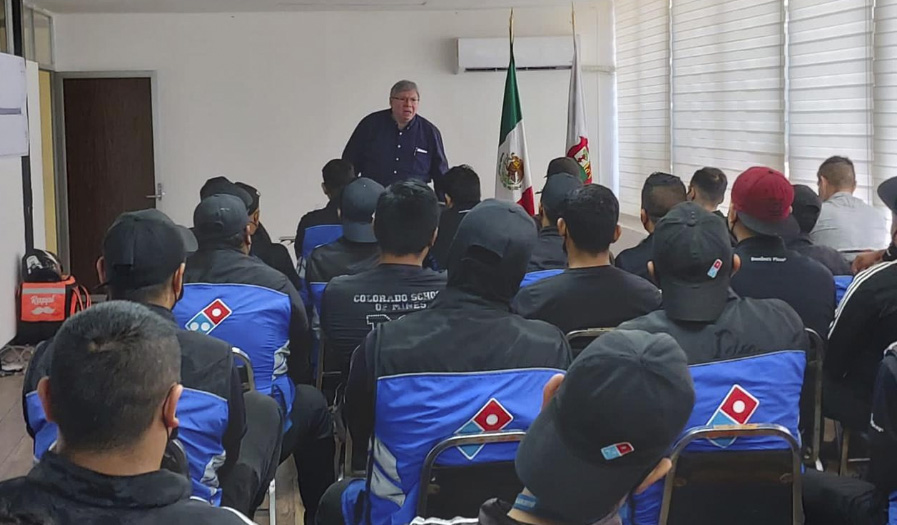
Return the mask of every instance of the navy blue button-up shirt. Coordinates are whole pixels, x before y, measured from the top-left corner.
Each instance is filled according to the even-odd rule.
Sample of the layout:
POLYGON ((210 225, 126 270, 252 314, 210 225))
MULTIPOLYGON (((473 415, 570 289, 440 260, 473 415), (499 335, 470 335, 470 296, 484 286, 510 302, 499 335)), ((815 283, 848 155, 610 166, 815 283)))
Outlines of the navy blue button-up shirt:
POLYGON ((440 132, 436 126, 419 115, 415 116, 404 129, 400 130, 392 116, 391 110, 387 109, 370 114, 360 121, 348 142, 342 155, 343 159, 351 162, 360 175, 374 180, 385 186, 397 181, 414 178, 427 182, 433 181, 437 194, 443 196, 442 175, 449 169, 440 132))

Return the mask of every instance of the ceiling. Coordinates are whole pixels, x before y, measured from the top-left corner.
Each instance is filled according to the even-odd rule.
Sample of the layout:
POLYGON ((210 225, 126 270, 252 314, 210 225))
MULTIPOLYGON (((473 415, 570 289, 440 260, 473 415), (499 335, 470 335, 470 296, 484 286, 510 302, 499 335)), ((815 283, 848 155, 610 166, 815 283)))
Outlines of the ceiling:
POLYGON ((55 13, 210 13, 249 12, 301 11, 378 10, 458 10, 537 7, 571 4, 569 0, 36 0, 35 4, 39 7, 55 13))

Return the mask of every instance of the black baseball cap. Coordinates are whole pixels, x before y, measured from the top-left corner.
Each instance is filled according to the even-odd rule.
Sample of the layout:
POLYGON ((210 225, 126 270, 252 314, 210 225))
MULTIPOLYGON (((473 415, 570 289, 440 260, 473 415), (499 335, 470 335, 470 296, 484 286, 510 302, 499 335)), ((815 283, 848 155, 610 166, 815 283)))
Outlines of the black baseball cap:
POLYGON ((193 219, 195 236, 201 242, 225 239, 243 231, 249 221, 248 212, 242 200, 234 195, 226 194, 214 194, 201 201, 194 211, 193 219))
POLYGON ((712 322, 719 318, 727 302, 733 256, 729 233, 723 222, 716 216, 692 201, 677 204, 656 225, 653 236, 653 262, 656 275, 663 293, 663 308, 670 319, 681 321, 712 322))
POLYGON ((799 226, 800 231, 808 233, 812 230, 816 223, 821 210, 822 203, 821 199, 813 189, 806 185, 800 184, 793 184, 794 195, 791 207, 791 217, 796 221, 799 226))
POLYGON ((248 214, 253 214, 260 208, 260 192, 254 187, 243 182, 235 182, 235 186, 244 191, 250 196, 250 202, 247 208, 248 214))
POLYGON ((379 197, 385 190, 382 185, 368 178, 361 177, 354 180, 342 190, 341 199, 340 214, 343 227, 343 235, 347 240, 358 243, 377 243, 372 224, 374 215, 379 197))
POLYGON ((569 523, 593 523, 609 515, 621 500, 641 483, 657 465, 684 428, 692 411, 695 398, 693 383, 684 351, 669 334, 616 330, 594 340, 572 363, 561 386, 530 427, 517 452, 515 464, 518 477, 537 499, 539 507, 569 523))
POLYGON ((122 290, 132 290, 161 283, 171 276, 190 254, 197 249, 197 241, 189 229, 175 224, 168 216, 154 208, 121 214, 107 231, 103 241, 103 254, 106 272, 106 283, 122 290))
POLYGON ((584 178, 584 171, 582 167, 574 158, 564 156, 556 158, 550 161, 547 169, 546 178, 550 179, 554 175, 562 173, 571 174, 581 179, 584 178))
POLYGON ((877 190, 878 195, 885 205, 890 209, 893 214, 897 214, 897 177, 893 177, 880 184, 877 190))
POLYGON ((243 203, 249 214, 254 212, 253 205, 253 199, 249 192, 232 182, 227 178, 223 176, 218 176, 209 179, 205 182, 200 191, 200 196, 201 200, 213 195, 220 194, 232 195, 238 197, 243 203))
POLYGON ((449 250, 449 260, 447 266, 450 280, 465 258, 470 257, 471 248, 478 247, 494 254, 501 259, 497 270, 502 276, 514 277, 518 286, 524 275, 537 239, 536 226, 531 216, 519 205, 493 199, 487 199, 474 206, 462 219, 449 250))
POLYGON ((557 212, 567 196, 584 185, 578 176, 567 173, 557 173, 548 178, 541 192, 541 202, 544 208, 557 212))

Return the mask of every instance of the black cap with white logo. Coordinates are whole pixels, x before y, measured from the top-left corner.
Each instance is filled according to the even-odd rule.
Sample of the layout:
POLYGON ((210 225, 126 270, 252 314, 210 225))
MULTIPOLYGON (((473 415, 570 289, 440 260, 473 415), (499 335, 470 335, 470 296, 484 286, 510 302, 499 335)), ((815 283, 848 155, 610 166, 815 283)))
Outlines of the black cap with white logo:
POLYGON ((729 234, 723 222, 716 216, 690 200, 676 205, 656 225, 653 236, 653 262, 656 275, 663 293, 663 308, 669 318, 677 321, 712 322, 718 319, 726 305, 732 268, 733 254, 729 234))
POLYGON ((594 340, 572 363, 561 386, 530 427, 518 450, 515 463, 519 478, 538 500, 538 508, 569 523, 595 523, 612 512, 618 503, 650 474, 682 431, 692 411, 695 397, 693 384, 685 353, 671 335, 618 330, 594 340))

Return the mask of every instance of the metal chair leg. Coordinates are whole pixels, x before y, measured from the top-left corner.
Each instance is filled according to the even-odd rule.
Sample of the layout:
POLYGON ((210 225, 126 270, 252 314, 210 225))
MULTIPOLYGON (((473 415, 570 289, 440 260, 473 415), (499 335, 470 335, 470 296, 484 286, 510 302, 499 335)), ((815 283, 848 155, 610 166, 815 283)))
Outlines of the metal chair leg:
POLYGON ((838 472, 840 476, 846 475, 849 455, 849 445, 851 432, 848 428, 843 428, 842 433, 842 437, 840 451, 840 460, 838 472))
POLYGON ((275 525, 276 521, 276 507, 275 509, 276 495, 275 480, 272 480, 268 488, 268 496, 269 502, 268 509, 269 521, 269 525, 275 525))

